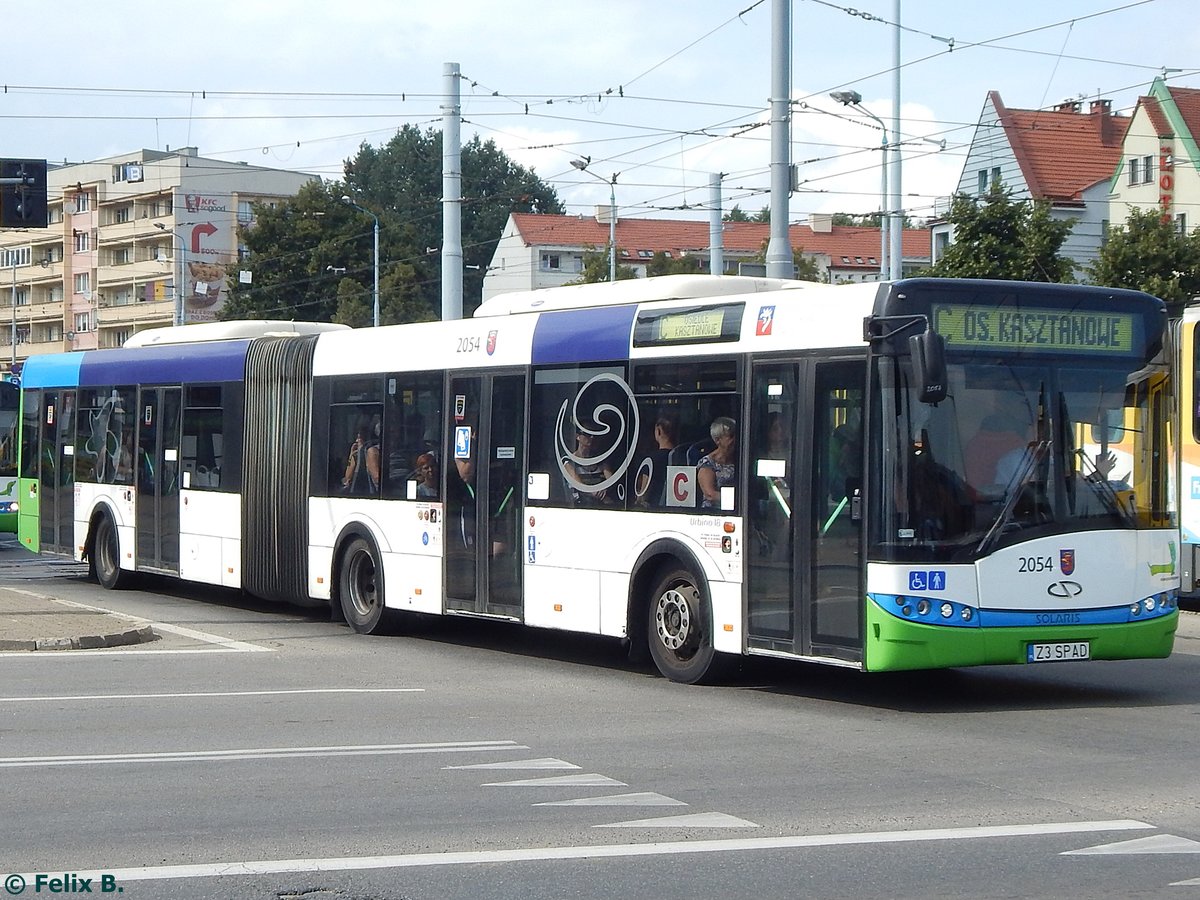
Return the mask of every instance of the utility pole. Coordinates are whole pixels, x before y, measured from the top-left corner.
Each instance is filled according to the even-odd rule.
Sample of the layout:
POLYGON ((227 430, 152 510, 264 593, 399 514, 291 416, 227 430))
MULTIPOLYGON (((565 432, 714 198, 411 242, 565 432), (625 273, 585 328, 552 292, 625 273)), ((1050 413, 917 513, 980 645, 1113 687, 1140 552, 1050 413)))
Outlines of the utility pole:
POLYGON ((771 187, 770 234, 766 256, 766 273, 768 277, 794 278, 795 270, 789 231, 789 194, 791 182, 790 153, 790 135, 791 105, 790 90, 791 0, 772 0, 772 83, 770 104, 771 143, 770 181, 771 187))

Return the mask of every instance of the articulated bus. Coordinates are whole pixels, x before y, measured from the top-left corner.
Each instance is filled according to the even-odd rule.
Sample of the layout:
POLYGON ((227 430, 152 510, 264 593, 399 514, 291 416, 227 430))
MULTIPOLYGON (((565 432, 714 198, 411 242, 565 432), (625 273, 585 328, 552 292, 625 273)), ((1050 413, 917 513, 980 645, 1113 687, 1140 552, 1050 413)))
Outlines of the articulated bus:
POLYGON ((18 424, 20 393, 17 384, 4 379, 0 384, 0 532, 13 533, 17 531, 18 500, 17 496, 18 424))
POLYGON ((1091 287, 932 279, 840 286, 723 276, 673 276, 497 296, 467 320, 351 330, 268 325, 254 338, 252 322, 147 331, 124 348, 30 358, 23 372, 20 541, 32 550, 84 559, 101 585, 116 589, 140 571, 236 588, 277 601, 325 601, 359 633, 380 633, 401 613, 467 616, 618 638, 676 682, 710 680, 740 654, 826 663, 867 671, 1168 656, 1178 621, 1177 529, 1171 495, 1169 407, 1145 386, 1168 384, 1165 305, 1147 294, 1091 287), (1119 421, 1138 437, 1127 453, 1113 427, 1119 421))
POLYGON ((1200 304, 1185 307, 1182 317, 1175 323, 1178 330, 1175 338, 1178 348, 1179 437, 1178 471, 1179 513, 1181 536, 1181 595, 1192 600, 1200 600, 1200 357, 1200 341, 1196 332, 1200 327, 1200 304))

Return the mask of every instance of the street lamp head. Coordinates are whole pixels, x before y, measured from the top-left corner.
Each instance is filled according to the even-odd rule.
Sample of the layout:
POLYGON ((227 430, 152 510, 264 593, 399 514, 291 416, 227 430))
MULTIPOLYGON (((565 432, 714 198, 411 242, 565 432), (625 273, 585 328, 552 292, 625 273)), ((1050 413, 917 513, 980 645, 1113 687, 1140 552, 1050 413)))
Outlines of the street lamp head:
POLYGON ((343 195, 340 201, 347 205, 354 205, 351 197, 347 195, 343 195))
POLYGON ((159 229, 165 231, 167 230, 166 226, 161 222, 157 222, 153 225, 159 229))
POLYGON ((581 171, 586 170, 590 162, 590 157, 586 157, 582 159, 573 159, 569 162, 573 167, 581 171))
POLYGON ((828 95, 835 101, 848 106, 861 104, 862 96, 859 92, 850 90, 851 91, 834 91, 828 95))

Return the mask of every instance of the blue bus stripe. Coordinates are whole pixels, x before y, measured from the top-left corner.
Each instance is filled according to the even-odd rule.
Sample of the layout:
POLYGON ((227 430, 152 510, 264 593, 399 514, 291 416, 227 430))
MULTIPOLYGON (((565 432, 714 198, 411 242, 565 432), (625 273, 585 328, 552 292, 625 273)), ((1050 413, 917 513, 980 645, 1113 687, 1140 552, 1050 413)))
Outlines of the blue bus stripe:
POLYGON ((250 341, 224 341, 207 344, 179 344, 85 352, 78 383, 82 386, 100 386, 124 384, 159 384, 240 381, 244 379, 245 360, 250 341))
POLYGON ((633 305, 545 312, 540 315, 533 335, 532 364, 576 363, 628 359, 631 339, 631 331, 637 307, 633 305))

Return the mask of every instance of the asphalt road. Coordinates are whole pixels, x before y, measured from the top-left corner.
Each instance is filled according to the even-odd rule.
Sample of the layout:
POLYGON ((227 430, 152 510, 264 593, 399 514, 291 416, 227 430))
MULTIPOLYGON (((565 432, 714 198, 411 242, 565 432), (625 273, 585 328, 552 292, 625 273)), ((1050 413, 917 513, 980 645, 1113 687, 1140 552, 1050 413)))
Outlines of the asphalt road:
POLYGON ((0 575, 6 583, 172 625, 160 642, 122 650, 0 654, 0 876, 13 896, 50 893, 49 877, 91 879, 90 890, 140 897, 232 898, 889 897, 1200 896, 1200 793, 1194 773, 1200 692, 1200 615, 1185 613, 1176 655, 1166 661, 1043 665, 880 676, 755 659, 722 687, 677 686, 623 660, 615 642, 458 619, 409 621, 400 635, 367 639, 328 621, 323 609, 275 608, 228 592, 149 579, 132 591, 107 593, 83 580, 79 569, 30 559, 14 546, 0 543, 0 575))

